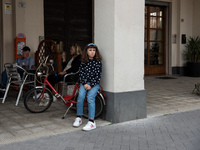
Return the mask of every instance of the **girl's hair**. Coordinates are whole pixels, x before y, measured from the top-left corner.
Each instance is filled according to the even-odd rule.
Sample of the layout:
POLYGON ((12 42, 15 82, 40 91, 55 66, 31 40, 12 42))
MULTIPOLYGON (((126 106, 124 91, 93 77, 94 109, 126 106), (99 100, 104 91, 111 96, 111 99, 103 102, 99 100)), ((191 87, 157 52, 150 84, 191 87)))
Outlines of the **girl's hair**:
POLYGON ((96 51, 95 55, 93 59, 99 61, 103 60, 102 59, 102 57, 97 46, 95 44, 91 43, 87 45, 86 45, 84 49, 82 54, 81 61, 85 63, 87 62, 89 58, 87 54, 87 49, 90 48, 95 48, 96 50, 96 51))
POLYGON ((82 51, 80 45, 76 44, 72 44, 71 48, 75 51, 74 53, 75 57, 77 55, 81 55, 82 53, 82 51))

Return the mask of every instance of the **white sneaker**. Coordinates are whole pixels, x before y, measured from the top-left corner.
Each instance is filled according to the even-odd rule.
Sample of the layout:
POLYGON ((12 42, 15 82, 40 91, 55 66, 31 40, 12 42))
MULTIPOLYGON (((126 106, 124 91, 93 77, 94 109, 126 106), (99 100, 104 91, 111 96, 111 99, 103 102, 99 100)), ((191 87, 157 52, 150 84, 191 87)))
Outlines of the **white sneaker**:
POLYGON ((56 102, 57 100, 57 99, 54 95, 53 97, 53 102, 56 102))
POLYGON ((88 122, 83 128, 84 131, 88 131, 92 130, 96 128, 96 123, 94 121, 94 123, 90 121, 88 121, 88 122))
POLYGON ((44 102, 42 100, 39 104, 40 107, 44 107, 48 105, 49 102, 48 101, 44 102))
MULTIPOLYGON (((49 102, 49 95, 46 93, 44 93, 43 99, 40 101, 39 106, 47 106, 49 102)), ((37 94, 38 98, 40 95, 38 96, 37 94)), ((39 94, 40 94, 40 93, 39 92, 39 94)))
POLYGON ((79 127, 82 123, 82 119, 79 117, 78 116, 75 120, 75 122, 73 124, 74 127, 79 127))
POLYGON ((43 99, 48 100, 49 100, 49 94, 48 93, 44 93, 44 95, 43 99))

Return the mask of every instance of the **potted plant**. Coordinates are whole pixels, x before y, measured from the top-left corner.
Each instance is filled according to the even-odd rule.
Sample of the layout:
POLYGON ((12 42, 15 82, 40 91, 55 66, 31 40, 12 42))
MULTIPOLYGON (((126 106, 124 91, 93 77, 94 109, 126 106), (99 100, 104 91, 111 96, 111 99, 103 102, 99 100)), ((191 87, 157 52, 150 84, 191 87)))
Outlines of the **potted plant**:
POLYGON ((184 55, 187 62, 187 74, 190 76, 195 77, 199 77, 200 75, 200 37, 198 36, 196 37, 189 37, 185 46, 186 50, 185 48, 184 55))

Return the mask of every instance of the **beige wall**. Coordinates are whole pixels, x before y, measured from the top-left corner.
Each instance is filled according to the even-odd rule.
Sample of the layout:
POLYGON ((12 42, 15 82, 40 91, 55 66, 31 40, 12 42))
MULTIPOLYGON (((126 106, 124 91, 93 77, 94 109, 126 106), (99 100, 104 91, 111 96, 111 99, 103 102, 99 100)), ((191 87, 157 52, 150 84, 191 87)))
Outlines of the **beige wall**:
MULTIPOLYGON (((186 37, 189 38, 191 36, 193 36, 193 16, 194 18, 193 13, 193 0, 180 0, 180 19, 184 19, 184 20, 182 23, 180 20, 180 40, 182 35, 182 34, 186 34, 186 37)), ((184 66, 186 62, 183 57, 183 52, 185 49, 185 44, 181 44, 181 39, 180 42, 180 55, 179 53, 180 59, 179 66, 184 66)))
POLYGON ((2 2, 3 14, 3 18, 2 16, 3 20, 3 64, 0 65, 2 65, 6 62, 12 62, 14 59, 14 34, 13 23, 14 25, 13 20, 13 13, 11 14, 5 14, 5 3, 8 2, 12 2, 12 0, 3 0, 2 2))
POLYGON ((172 31, 171 36, 175 34, 176 34, 176 43, 172 43, 172 67, 178 66, 180 67, 185 65, 185 61, 183 57, 183 52, 185 48, 185 44, 182 44, 181 42, 182 34, 186 34, 186 37, 192 36, 193 32, 192 33, 193 21, 193 0, 173 0, 172 5, 172 31))
POLYGON ((200 16, 199 18, 200 14, 200 0, 193 0, 194 2, 193 1, 194 6, 193 17, 194 15, 193 20, 193 36, 200 36, 200 18, 199 20, 200 16))
POLYGON ((179 14, 180 10, 178 1, 176 0, 174 0, 172 4, 171 3, 172 10, 171 8, 172 12, 170 13, 171 15, 171 20, 172 20, 170 25, 168 26, 171 26, 172 30, 171 31, 173 32, 169 33, 170 34, 168 35, 172 37, 172 41, 173 39, 172 35, 173 37, 175 34, 176 38, 176 43, 172 43, 171 54, 171 58, 168 58, 172 60, 171 61, 172 66, 178 66, 178 62, 180 61, 179 52, 180 52, 179 49, 179 45, 181 44, 178 44, 180 40, 179 34, 180 30, 179 32, 180 17, 179 14))
POLYGON ((16 34, 21 33, 25 33, 27 40, 26 39, 26 44, 33 50, 32 53, 36 51, 39 43, 39 36, 44 36, 44 25, 43 6, 43 0, 15 0, 16 2, 16 34), (23 8, 17 7, 18 3, 19 2, 26 2, 26 8, 23 8))
POLYGON ((103 73, 101 83, 103 86, 105 91, 114 92, 120 92, 135 91, 144 90, 144 41, 144 1, 140 0, 135 1, 131 0, 121 1, 123 0, 96 0, 94 10, 95 11, 94 18, 94 39, 96 44, 99 45, 103 58, 103 73))
POLYGON ((181 42, 182 34, 186 34, 186 37, 193 36, 193 35, 198 33, 198 26, 200 23, 199 19, 197 19, 198 17, 199 7, 198 8, 200 1, 198 0, 157 0, 160 1, 167 2, 171 2, 171 11, 173 12, 169 12, 170 16, 169 15, 169 19, 171 19, 171 24, 169 24, 169 27, 171 30, 169 33, 170 38, 168 38, 172 40, 169 43, 169 49, 171 54, 169 60, 171 64, 171 67, 169 67, 170 70, 172 66, 173 67, 181 67, 185 65, 185 61, 183 57, 183 52, 185 48, 185 44, 182 44, 181 42), (173 38, 171 37, 174 35, 176 35, 176 43, 172 43, 173 38), (197 12, 195 16, 194 13, 194 12, 197 12), (185 21, 180 21, 183 20, 185 21))
POLYGON ((26 36, 26 45, 30 47, 31 49, 31 56, 34 57, 34 53, 36 50, 39 43, 39 36, 44 36, 44 27, 43 6, 43 1, 41 0, 4 0, 2 1, 3 9, 3 44, 4 42, 3 49, 3 63, 9 62, 13 62, 15 59, 15 55, 14 42, 15 38, 18 33, 24 33, 26 36), (12 14, 6 14, 5 11, 5 6, 4 6, 6 2, 11 2, 12 4, 12 14), (19 7, 18 4, 20 2, 25 2, 25 8, 19 7))

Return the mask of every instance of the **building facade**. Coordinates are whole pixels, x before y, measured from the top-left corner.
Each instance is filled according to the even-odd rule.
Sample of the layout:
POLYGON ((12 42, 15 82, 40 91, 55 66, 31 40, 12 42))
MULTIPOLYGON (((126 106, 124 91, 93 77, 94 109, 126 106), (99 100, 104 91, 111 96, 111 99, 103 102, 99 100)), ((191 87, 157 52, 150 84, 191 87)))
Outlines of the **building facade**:
MULTIPOLYGON (((91 39, 99 48, 103 57, 103 71, 101 83, 107 96, 107 103, 105 111, 102 117, 107 120, 114 122, 120 122, 142 118, 145 118, 147 114, 146 109, 146 93, 144 83, 144 75, 150 75, 165 74, 169 75, 174 74, 184 74, 185 61, 183 57, 183 52, 186 44, 182 41, 182 37, 198 36, 200 33, 199 27, 200 21, 198 17, 200 13, 200 0, 128 0, 124 1, 118 0, 91 0, 92 8, 92 18, 91 39)), ((39 44, 39 37, 45 36, 44 9, 46 8, 43 0, 2 0, 0 4, 0 54, 0 69, 3 70, 3 64, 7 62, 13 62, 15 58, 15 38, 18 33, 24 33, 26 36, 26 43, 31 49, 31 55, 33 58, 39 44)), ((68 5, 70 4, 70 0, 68 0, 68 5)))

